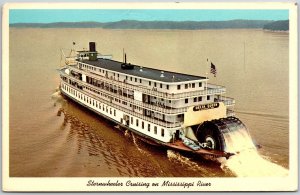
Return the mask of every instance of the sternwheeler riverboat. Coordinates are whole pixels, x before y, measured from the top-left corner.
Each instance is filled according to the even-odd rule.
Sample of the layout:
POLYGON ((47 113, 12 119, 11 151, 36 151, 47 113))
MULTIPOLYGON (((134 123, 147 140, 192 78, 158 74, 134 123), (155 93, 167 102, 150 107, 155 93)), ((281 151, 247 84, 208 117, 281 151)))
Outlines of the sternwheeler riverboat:
POLYGON ((102 116, 118 124, 121 129, 130 131, 135 134, 139 138, 148 143, 186 152, 217 157, 229 157, 235 153, 234 148, 234 135, 239 134, 242 140, 238 140, 239 144, 247 142, 252 142, 247 129, 243 123, 236 117, 233 109, 235 103, 234 99, 224 96, 226 91, 225 87, 211 84, 208 83, 208 77, 197 76, 150 68, 145 67, 128 63, 125 54, 122 62, 112 60, 110 55, 102 55, 96 52, 96 42, 89 42, 89 50, 76 51, 78 55, 66 57, 64 66, 59 70, 60 76, 60 90, 63 95, 102 116))

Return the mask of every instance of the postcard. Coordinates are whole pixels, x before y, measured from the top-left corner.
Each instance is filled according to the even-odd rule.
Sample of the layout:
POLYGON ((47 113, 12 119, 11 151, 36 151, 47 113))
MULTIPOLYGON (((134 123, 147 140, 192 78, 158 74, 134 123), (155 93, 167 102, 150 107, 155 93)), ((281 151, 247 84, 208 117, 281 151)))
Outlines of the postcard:
POLYGON ((3 184, 2 191, 132 191, 154 192, 159 191, 298 191, 298 171, 297 64, 297 3, 178 3, 10 3, 3 6, 2 85, 3 184))

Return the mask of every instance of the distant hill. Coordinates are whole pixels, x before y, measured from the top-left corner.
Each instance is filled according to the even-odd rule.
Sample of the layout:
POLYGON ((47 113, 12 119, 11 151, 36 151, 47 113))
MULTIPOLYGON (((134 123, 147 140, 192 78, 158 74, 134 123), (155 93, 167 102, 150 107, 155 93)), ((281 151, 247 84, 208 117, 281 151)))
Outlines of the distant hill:
POLYGON ((217 29, 240 28, 261 28, 266 24, 270 22, 271 21, 251 20, 242 20, 220 21, 202 21, 204 22, 188 21, 179 22, 171 21, 140 21, 124 20, 126 21, 113 22, 104 24, 103 28, 116 29, 183 29, 187 30, 204 29, 217 29))
POLYGON ((56 23, 20 23, 10 24, 10 27, 27 28, 102 28, 103 24, 104 23, 94 22, 58 22, 56 23))
POLYGON ((219 21, 200 21, 202 22, 194 21, 184 21, 180 22, 172 21, 147 21, 125 20, 121 20, 123 21, 102 23, 98 22, 69 22, 47 23, 20 23, 10 24, 10 27, 27 28, 94 28, 117 29, 182 29, 186 30, 209 29, 236 29, 247 28, 245 29, 254 28, 268 28, 270 23, 271 24, 277 25, 276 21, 277 22, 284 22, 282 21, 258 20, 241 20, 219 21))
POLYGON ((280 21, 277 21, 269 23, 264 25, 263 29, 267 30, 280 31, 288 31, 289 29, 289 20, 284 20, 280 21))

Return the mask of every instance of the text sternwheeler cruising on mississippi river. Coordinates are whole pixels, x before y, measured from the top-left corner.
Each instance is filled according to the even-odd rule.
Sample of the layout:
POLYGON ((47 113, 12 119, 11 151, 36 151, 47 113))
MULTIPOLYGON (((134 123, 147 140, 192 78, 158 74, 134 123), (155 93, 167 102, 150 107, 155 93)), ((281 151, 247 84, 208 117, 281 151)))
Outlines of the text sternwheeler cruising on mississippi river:
POLYGON ((253 145, 251 138, 244 124, 238 119, 234 115, 233 109, 235 101, 231 98, 222 95, 227 91, 223 86, 209 84, 207 77, 196 76, 144 67, 127 63, 126 57, 123 53, 123 62, 111 60, 111 56, 99 54, 96 50, 96 46, 95 42, 89 42, 89 50, 77 51, 77 56, 65 57, 65 66, 60 69, 60 91, 64 95, 85 107, 106 118, 118 124, 121 129, 130 131, 136 135, 140 139, 148 143, 162 146, 186 152, 217 157, 228 157, 236 152, 235 146, 240 144, 253 145), (235 135, 240 135, 237 140, 235 135))

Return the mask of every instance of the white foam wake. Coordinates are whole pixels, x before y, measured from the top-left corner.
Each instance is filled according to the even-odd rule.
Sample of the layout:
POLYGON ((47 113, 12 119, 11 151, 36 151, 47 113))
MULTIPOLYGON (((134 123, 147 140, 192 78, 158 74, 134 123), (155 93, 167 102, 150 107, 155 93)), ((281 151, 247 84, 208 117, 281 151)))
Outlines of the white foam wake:
POLYGON ((174 161, 181 164, 181 165, 190 170, 196 171, 200 171, 202 173, 206 173, 208 172, 206 168, 204 167, 200 167, 197 163, 192 161, 187 157, 182 156, 179 152, 176 152, 171 150, 167 150, 167 156, 170 161, 174 161))
POLYGON ((54 92, 51 96, 53 99, 59 99, 63 96, 61 96, 61 92, 59 91, 54 92))
POLYGON ((257 149, 248 149, 250 150, 245 150, 235 155, 230 157, 228 160, 222 159, 221 166, 222 169, 229 169, 234 174, 239 177, 283 177, 288 176, 288 170, 281 166, 271 162, 263 158, 256 150, 257 149))

